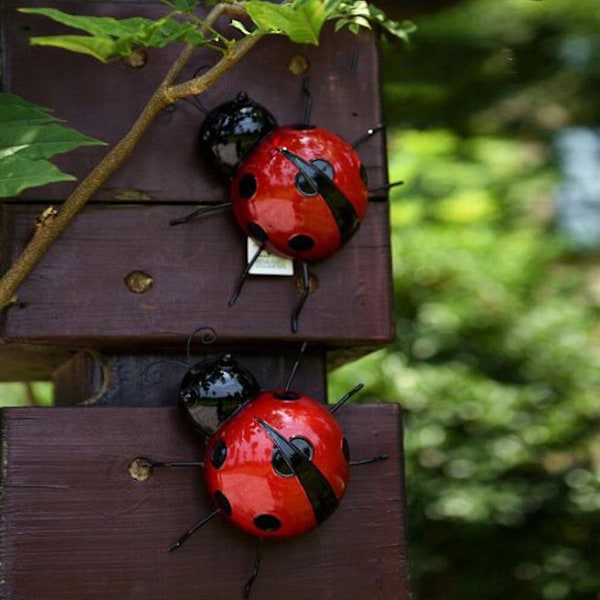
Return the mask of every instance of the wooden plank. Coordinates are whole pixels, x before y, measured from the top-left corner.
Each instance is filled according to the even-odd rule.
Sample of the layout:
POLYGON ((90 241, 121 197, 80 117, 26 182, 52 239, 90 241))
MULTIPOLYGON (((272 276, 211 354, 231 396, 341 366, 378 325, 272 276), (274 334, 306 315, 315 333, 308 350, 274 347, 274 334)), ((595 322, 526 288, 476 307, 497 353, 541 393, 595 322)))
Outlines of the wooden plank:
MULTIPOLYGON (((127 472, 130 459, 142 455, 160 459, 197 459, 202 451, 197 438, 185 427, 176 411, 168 408, 132 409, 55 408, 3 410, 2 431, 4 442, 0 555, 0 596, 6 600, 33 598, 37 600, 163 600, 170 597, 180 600, 241 600, 243 586, 252 571, 256 541, 216 518, 175 552, 167 553, 167 546, 201 516, 210 512, 199 469, 157 470, 147 482, 134 481, 127 472)), ((324 598, 332 600, 407 600, 410 596, 407 571, 400 417, 398 405, 347 406, 338 413, 355 458, 386 452, 391 456, 387 461, 352 469, 350 486, 338 511, 312 533, 287 541, 265 544, 261 570, 252 590, 252 600, 324 598)))
MULTIPOLYGON (((185 212, 187 207, 167 206, 88 207, 50 250, 19 290, 19 305, 8 310, 0 327, 0 338, 39 341, 51 339, 55 343, 97 347, 172 344, 183 350, 188 335, 201 325, 213 327, 220 343, 254 343, 304 339, 331 347, 355 345, 381 346, 394 338, 394 320, 388 209, 385 203, 371 203, 365 221, 356 235, 337 254, 310 267, 319 285, 310 295, 301 314, 299 334, 290 333, 290 316, 299 299, 298 282, 292 277, 251 276, 234 307, 227 304, 246 259, 245 241, 229 211, 214 213, 187 225, 169 227, 169 221, 185 212), (124 280, 133 271, 144 271, 153 278, 153 286, 145 293, 131 293, 124 280)), ((11 243, 3 255, 6 266, 29 238, 38 212, 33 206, 4 205, 4 228, 11 243)))
MULTIPOLYGON (((5 89, 54 110, 55 114, 77 129, 113 144, 127 131, 179 52, 179 47, 148 51, 148 61, 142 69, 132 69, 119 60, 105 65, 88 57, 50 48, 29 47, 29 36, 64 32, 59 26, 44 18, 17 13, 14 7, 42 5, 76 13, 119 17, 164 15, 169 8, 156 3, 25 0, 6 0, 3 4, 4 37, 5 89)), ((302 121, 305 110, 305 96, 302 90, 302 76, 308 75, 313 98, 312 123, 331 129, 351 142, 382 120, 377 49, 373 37, 364 32, 357 36, 346 31, 335 34, 329 27, 319 46, 293 44, 281 36, 268 36, 207 93, 202 95, 202 101, 209 109, 232 99, 241 91, 268 108, 281 125, 302 121), (298 56, 309 65, 307 72, 296 76, 289 67, 298 56)), ((157 119, 125 166, 107 182, 95 199, 126 202, 221 201, 228 198, 228 187, 198 160, 196 145, 199 127, 205 116, 193 103, 181 101, 157 119)), ((383 184, 387 178, 384 137, 378 134, 358 148, 372 186, 383 184)), ((106 150, 100 148, 83 148, 55 160, 61 168, 79 177, 88 172, 106 150)), ((20 198, 61 201, 73 187, 73 183, 61 183, 26 191, 20 198)), ((220 54, 199 49, 181 76, 181 80, 190 79, 196 71, 216 62, 220 54)), ((225 18, 222 24, 229 36, 231 30, 225 18)))
MULTIPOLYGON (((52 373, 55 386, 55 404, 61 406, 80 404, 99 406, 119 406, 125 402, 127 406, 169 406, 176 402, 183 377, 188 367, 203 360, 213 359, 227 352, 234 354, 237 361, 251 372, 263 389, 282 388, 298 354, 299 346, 290 344, 282 347, 271 345, 267 348, 244 348, 224 347, 207 349, 204 354, 193 353, 189 359, 184 353, 144 353, 130 354, 114 351, 106 351, 100 353, 80 352, 52 373)), ((303 356, 294 379, 294 386, 322 402, 327 400, 326 361, 323 351, 308 349, 303 356)))

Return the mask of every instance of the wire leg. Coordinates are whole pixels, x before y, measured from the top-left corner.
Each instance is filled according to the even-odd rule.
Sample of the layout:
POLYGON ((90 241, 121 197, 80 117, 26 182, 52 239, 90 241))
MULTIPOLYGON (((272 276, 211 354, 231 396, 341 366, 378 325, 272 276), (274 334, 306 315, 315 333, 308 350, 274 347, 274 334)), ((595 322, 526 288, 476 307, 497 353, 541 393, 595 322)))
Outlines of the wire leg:
POLYGON ((171 552, 177 549, 192 535, 200 528, 204 525, 210 521, 219 514, 219 510, 215 510, 215 511, 204 517, 196 523, 181 536, 172 544, 169 546, 168 551, 171 552))
POLYGON ((242 290, 244 284, 248 276, 250 271, 264 249, 266 244, 262 242, 257 249, 255 253, 242 272, 239 277, 237 281, 235 286, 234 291, 229 301, 228 305, 231 307, 237 300, 242 290))
POLYGON ((255 558, 254 567, 251 575, 245 585, 244 590, 243 600, 249 600, 252 587, 254 582, 258 575, 260 567, 262 557, 263 543, 263 539, 259 537, 255 558))
POLYGON ((161 467, 173 468, 186 467, 204 467, 204 461, 167 461, 163 462, 159 461, 155 461, 151 459, 144 459, 145 465, 152 468, 161 467))
POLYGON ((231 206, 231 202, 226 202, 208 206, 201 206, 197 209, 186 215, 180 218, 172 220, 168 223, 173 226, 187 223, 192 221, 205 215, 231 206))
POLYGON ((156 461, 146 457, 140 456, 131 460, 128 466, 128 471, 131 477, 138 481, 146 481, 152 474, 154 468, 163 467, 204 467, 204 463, 201 461, 156 461))
POLYGON ((350 461, 350 466, 360 466, 386 460, 390 457, 386 454, 380 454, 382 455, 377 455, 373 457, 358 460, 354 461, 350 461))
POLYGON ((294 334, 298 332, 298 321, 300 313, 307 299, 310 292, 310 276, 308 263, 304 262, 302 264, 302 289, 301 296, 292 314, 291 321, 291 330, 294 334))
POLYGON ((394 187, 405 184, 404 183, 404 181, 397 181, 395 182, 389 183, 378 186, 371 188, 369 188, 368 192, 370 193, 378 191, 382 191, 386 190, 386 191, 394 187))

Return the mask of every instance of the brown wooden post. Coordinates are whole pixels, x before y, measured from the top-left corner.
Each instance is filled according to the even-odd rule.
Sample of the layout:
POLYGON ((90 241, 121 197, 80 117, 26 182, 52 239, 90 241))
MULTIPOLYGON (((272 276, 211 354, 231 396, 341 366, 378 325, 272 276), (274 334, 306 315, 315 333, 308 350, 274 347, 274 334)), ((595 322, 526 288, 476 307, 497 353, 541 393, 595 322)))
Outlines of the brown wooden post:
MULTIPOLYGON (((235 307, 226 304, 246 258, 246 241, 229 213, 219 212, 177 228, 168 222, 190 211, 196 203, 218 203, 228 198, 227 187, 197 158, 197 132, 204 115, 191 103, 180 102, 160 116, 124 168, 114 175, 53 247, 20 289, 17 303, 0 316, 0 379, 54 378, 57 409, 8 409, 2 412, 2 510, 0 552, 0 595, 7 600, 40 599, 83 600, 238 598, 252 568, 255 541, 222 522, 212 523, 177 553, 167 554, 167 545, 209 508, 198 469, 155 472, 148 482, 134 481, 127 468, 134 457, 144 455, 159 459, 197 459, 201 444, 173 408, 186 363, 232 351, 266 389, 281 386, 303 340, 310 343, 293 386, 326 402, 327 369, 385 345, 395 337, 387 194, 374 193, 363 226, 342 251, 311 268, 315 284, 303 311, 298 334, 290 332, 289 317, 299 295, 295 276, 252 276, 235 307), (190 356, 185 355, 188 338, 199 327, 210 327, 217 336, 209 346, 192 339, 190 356)), ((387 452, 389 460, 353 470, 350 488, 339 511, 320 528, 307 536, 267 546, 252 599, 323 597, 348 600, 406 600, 410 595, 406 555, 401 419, 398 405, 348 406, 338 412, 356 458, 387 452)), ((352 141, 383 120, 379 91, 378 55, 372 36, 327 30, 319 47, 295 45, 276 35, 265 40, 201 99, 209 109, 243 91, 270 109, 281 124, 298 122, 304 115, 302 76, 308 75, 313 96, 312 120, 352 141), (295 65, 308 65, 300 76, 295 65)), ((30 49, 28 37, 60 30, 51 23, 15 12, 15 8, 32 2, 4 0, 5 89, 52 109, 70 125, 110 143, 122 136, 168 68, 178 50, 149 51, 146 65, 136 70, 122 62, 100 65, 87 58, 52 49, 30 49)), ((56 184, 30 190, 1 205, 1 266, 3 271, 29 239, 39 213, 50 204, 60 204, 71 186, 56 184)), ((114 16, 157 15, 165 8, 149 1, 43 1, 64 11, 114 16)), ((373 136, 358 149, 373 188, 387 182, 384 136, 373 136)), ((59 159, 61 168, 80 177, 101 157, 102 148, 84 148, 59 159)), ((199 51, 182 78, 215 60, 207 51, 199 51)))

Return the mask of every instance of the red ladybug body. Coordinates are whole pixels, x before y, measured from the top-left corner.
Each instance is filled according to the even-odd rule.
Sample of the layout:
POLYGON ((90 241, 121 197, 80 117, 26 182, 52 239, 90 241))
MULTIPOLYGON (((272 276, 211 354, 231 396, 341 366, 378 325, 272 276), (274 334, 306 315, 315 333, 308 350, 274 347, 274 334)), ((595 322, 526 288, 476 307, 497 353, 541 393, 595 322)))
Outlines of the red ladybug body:
POLYGON ((208 441, 205 454, 205 480, 209 494, 220 513, 238 527, 255 536, 263 538, 287 538, 307 532, 331 515, 343 497, 349 478, 349 451, 342 429, 326 407, 309 396, 283 390, 263 392, 245 404, 222 424, 208 441))
POLYGON ((314 261, 326 258, 335 252, 356 232, 366 213, 368 200, 366 171, 353 147, 334 133, 323 128, 301 125, 278 127, 262 140, 240 165, 232 180, 231 195, 234 214, 239 225, 247 234, 279 254, 303 261, 314 261))

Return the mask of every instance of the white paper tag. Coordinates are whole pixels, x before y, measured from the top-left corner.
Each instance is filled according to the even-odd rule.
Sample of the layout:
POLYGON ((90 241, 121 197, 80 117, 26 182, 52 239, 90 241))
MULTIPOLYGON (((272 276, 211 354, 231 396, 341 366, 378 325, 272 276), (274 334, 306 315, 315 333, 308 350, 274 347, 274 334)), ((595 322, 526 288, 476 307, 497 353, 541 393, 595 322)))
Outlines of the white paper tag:
MULTIPOLYGON (((294 272, 294 267, 293 260, 263 250, 258 257, 249 272, 250 275, 255 275, 293 276, 294 272)), ((247 237, 247 261, 250 262, 257 252, 259 247, 253 239, 247 237)))

